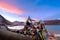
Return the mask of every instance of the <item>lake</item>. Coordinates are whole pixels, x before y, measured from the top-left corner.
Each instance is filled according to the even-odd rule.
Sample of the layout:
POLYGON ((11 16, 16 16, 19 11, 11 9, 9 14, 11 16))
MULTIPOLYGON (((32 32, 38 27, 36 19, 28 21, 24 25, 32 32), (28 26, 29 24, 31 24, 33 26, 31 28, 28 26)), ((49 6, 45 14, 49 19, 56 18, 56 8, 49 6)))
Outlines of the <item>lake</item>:
MULTIPOLYGON (((60 34, 60 25, 47 25, 45 26, 48 31, 51 32, 58 34, 60 34)), ((10 29, 14 29, 18 30, 24 28, 24 26, 15 26, 13 27, 7 27, 10 29)))
POLYGON ((60 34, 60 25, 47 25, 45 26, 48 31, 51 32, 58 34, 60 34))

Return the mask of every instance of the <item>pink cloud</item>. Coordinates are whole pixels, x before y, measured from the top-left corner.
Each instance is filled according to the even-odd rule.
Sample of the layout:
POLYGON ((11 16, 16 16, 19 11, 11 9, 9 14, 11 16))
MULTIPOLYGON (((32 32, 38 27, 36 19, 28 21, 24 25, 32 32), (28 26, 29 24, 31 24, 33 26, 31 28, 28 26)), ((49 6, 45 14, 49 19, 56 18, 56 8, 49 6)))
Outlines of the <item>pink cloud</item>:
MULTIPOLYGON (((19 19, 23 20, 25 23, 28 18, 20 16, 19 19)), ((35 22, 40 20, 36 19, 38 18, 32 18, 30 19, 35 20, 35 22)))
POLYGON ((25 12, 23 10, 19 9, 18 8, 14 6, 4 2, 0 2, 0 9, 7 10, 5 11, 17 14, 23 14, 25 12))

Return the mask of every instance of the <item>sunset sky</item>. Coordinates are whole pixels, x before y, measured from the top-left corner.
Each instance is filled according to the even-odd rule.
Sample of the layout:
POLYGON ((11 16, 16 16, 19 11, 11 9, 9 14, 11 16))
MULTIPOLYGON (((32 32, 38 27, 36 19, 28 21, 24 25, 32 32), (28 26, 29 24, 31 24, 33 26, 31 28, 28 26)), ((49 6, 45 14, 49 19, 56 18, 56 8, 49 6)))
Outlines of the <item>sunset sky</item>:
POLYGON ((8 20, 12 22, 15 21, 24 21, 24 23, 29 15, 32 19, 39 20, 51 20, 60 19, 60 1, 58 0, 0 0, 0 14, 6 18, 8 20))

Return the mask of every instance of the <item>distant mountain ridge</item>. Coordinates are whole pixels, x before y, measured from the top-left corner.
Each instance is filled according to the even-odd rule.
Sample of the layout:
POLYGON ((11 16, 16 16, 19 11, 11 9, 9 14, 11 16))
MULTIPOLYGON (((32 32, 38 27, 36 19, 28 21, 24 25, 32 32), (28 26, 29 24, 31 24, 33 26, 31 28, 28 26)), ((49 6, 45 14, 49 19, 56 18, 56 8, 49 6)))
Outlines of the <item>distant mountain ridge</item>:
POLYGON ((43 22, 47 25, 60 25, 60 20, 46 20, 43 22))
POLYGON ((11 22, 6 19, 1 15, 0 16, 0 24, 12 25, 12 22, 11 22))
MULTIPOLYGON (((23 22, 16 21, 12 22, 11 22, 6 19, 1 15, 0 16, 0 24, 4 24, 13 26, 24 25, 26 24, 23 22)), ((60 20, 46 20, 43 22, 47 25, 60 25, 60 20)))
POLYGON ((24 22, 21 22, 17 21, 11 22, 6 19, 1 15, 0 16, 0 24, 8 25, 13 26, 24 25, 24 22))
POLYGON ((24 22, 14 21, 13 24, 15 26, 20 25, 24 25, 25 23, 24 22))

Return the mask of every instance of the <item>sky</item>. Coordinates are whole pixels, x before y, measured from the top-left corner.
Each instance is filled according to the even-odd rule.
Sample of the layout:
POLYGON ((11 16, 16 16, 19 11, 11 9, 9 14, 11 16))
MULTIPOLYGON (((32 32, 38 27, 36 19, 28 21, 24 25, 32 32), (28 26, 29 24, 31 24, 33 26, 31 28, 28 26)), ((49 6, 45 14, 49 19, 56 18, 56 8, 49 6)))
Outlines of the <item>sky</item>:
POLYGON ((32 19, 33 19, 37 21, 38 20, 52 20, 59 19, 60 21, 60 0, 0 0, 0 15, 1 15, 7 19, 8 20, 12 22, 15 21, 24 21, 25 22, 29 15, 32 19))

